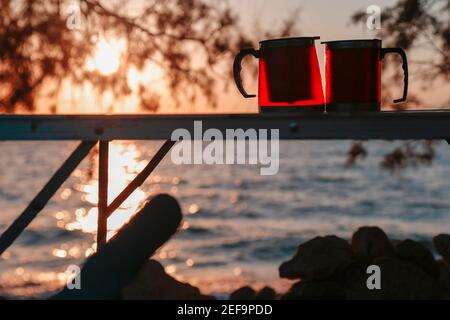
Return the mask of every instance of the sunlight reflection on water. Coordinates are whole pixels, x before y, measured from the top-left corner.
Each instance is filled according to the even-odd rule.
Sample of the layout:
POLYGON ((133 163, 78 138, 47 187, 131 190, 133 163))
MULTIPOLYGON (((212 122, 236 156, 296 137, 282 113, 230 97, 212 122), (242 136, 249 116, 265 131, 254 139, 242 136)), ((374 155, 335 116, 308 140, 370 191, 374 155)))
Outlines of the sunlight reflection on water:
MULTIPOLYGON (((245 284, 256 286, 267 284, 279 289, 288 283, 278 280, 278 264, 292 255, 300 242, 318 235, 335 234, 348 239, 356 228, 362 225, 380 225, 394 239, 408 237, 428 242, 434 234, 448 231, 450 204, 447 193, 450 186, 450 155, 447 144, 438 146, 436 162, 430 167, 412 168, 396 175, 379 169, 378 158, 393 146, 383 142, 369 144, 371 157, 354 167, 345 167, 344 162, 348 144, 344 142, 283 142, 280 146, 280 173, 272 177, 260 177, 258 168, 246 166, 173 166, 168 156, 142 186, 137 189, 108 220, 108 238, 112 237, 122 225, 128 221, 148 197, 162 192, 169 193, 177 198, 185 215, 180 231, 154 255, 172 276, 198 286, 206 293, 228 291, 245 284)), ((97 171, 98 155, 94 151, 74 173, 39 216, 17 241, 0 259, 0 291, 20 295, 40 295, 62 286, 67 279, 66 268, 73 264, 81 265, 96 249, 95 238, 96 234, 98 186, 97 171)), ((35 148, 33 143, 3 143, 4 156, 0 157, 0 206, 3 210, 0 220, 0 227, 4 229, 17 215, 18 211, 32 198, 76 144, 43 143, 41 148, 35 148)), ((113 200, 146 164, 159 147, 160 142, 111 142, 110 149, 109 203, 113 200)))
MULTIPOLYGON (((146 161, 140 160, 141 154, 134 143, 111 142, 109 153, 109 172, 108 199, 109 203, 119 194, 146 165, 146 161)), ((98 199, 98 176, 95 175, 85 183, 77 185, 76 188, 82 192, 82 199, 93 207, 87 208, 79 208, 76 212, 75 221, 70 222, 64 227, 68 230, 80 230, 86 233, 96 234, 98 213, 97 205, 98 199)), ((137 188, 108 219, 108 229, 107 238, 109 239, 114 236, 119 229, 133 217, 139 207, 144 201, 147 195, 141 188, 137 188)), ((98 153, 94 159, 94 167, 98 166, 98 153)))

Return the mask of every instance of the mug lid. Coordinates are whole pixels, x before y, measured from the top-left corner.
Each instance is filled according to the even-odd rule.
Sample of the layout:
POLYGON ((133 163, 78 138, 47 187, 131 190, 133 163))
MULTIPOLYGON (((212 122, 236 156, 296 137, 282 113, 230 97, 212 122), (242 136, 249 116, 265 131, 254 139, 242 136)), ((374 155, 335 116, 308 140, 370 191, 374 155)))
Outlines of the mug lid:
POLYGON ((379 39, 358 39, 354 40, 341 40, 329 41, 321 42, 321 44, 325 44, 328 48, 381 48, 381 40, 379 39))
POLYGON ((285 38, 271 39, 260 41, 260 47, 263 48, 281 47, 294 46, 304 46, 314 44, 314 41, 321 38, 319 36, 316 36, 312 37, 297 37, 285 38))

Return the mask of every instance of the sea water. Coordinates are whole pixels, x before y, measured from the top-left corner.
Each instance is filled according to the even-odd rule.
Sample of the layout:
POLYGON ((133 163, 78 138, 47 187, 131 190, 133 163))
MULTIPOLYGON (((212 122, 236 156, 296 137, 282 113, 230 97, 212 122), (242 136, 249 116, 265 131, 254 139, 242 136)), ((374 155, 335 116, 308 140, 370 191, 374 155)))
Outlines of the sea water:
MULTIPOLYGON (((180 280, 196 285, 205 293, 220 295, 247 284, 257 288, 268 284, 280 291, 285 290, 291 282, 278 279, 278 265, 294 254, 299 243, 319 235, 335 234, 348 239, 360 225, 379 225, 393 239, 413 238, 431 247, 431 238, 439 233, 450 233, 450 148, 445 142, 435 142, 436 156, 431 166, 410 167, 394 172, 379 167, 384 155, 400 144, 377 141, 365 143, 369 153, 367 158, 352 166, 346 165, 346 154, 352 142, 326 141, 285 141, 280 143, 280 172, 273 176, 261 176, 258 166, 238 165, 173 165, 168 155, 146 182, 110 217, 108 237, 112 237, 148 197, 163 192, 171 194, 178 199, 185 217, 179 232, 153 256, 164 265, 167 273, 180 280)), ((58 191, 42 212, 0 259, 0 294, 45 297, 65 284, 68 266, 81 266, 84 260, 95 252, 95 235, 97 215, 97 153, 93 151, 58 191)), ((0 142, 0 232, 4 230, 25 207, 75 147, 78 142, 0 142)), ((110 174, 109 199, 113 199, 134 176, 144 167, 162 142, 113 142, 110 146, 110 174)))

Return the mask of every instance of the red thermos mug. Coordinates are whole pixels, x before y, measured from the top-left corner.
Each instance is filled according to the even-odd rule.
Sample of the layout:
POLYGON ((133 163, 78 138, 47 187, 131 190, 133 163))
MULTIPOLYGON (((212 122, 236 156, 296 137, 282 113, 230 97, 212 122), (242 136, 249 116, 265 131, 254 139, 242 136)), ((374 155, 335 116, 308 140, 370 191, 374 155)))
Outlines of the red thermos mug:
POLYGON ((324 98, 318 61, 315 46, 315 41, 320 37, 298 37, 296 38, 288 38, 268 40, 260 42, 260 49, 256 50, 252 48, 241 50, 235 59, 233 69, 235 81, 238 89, 245 98, 252 98, 256 96, 248 94, 244 88, 242 82, 240 75, 242 59, 247 55, 252 55, 259 60, 259 86, 258 93, 260 112, 324 112, 324 98))
POLYGON ((394 103, 406 101, 408 86, 408 67, 406 54, 402 48, 382 48, 382 40, 374 39, 372 40, 348 40, 323 42, 326 46, 326 108, 327 112, 342 111, 346 112, 371 111, 380 111, 381 107, 381 61, 387 53, 398 53, 402 58, 402 64, 404 72, 404 78, 403 97, 394 101, 394 103))

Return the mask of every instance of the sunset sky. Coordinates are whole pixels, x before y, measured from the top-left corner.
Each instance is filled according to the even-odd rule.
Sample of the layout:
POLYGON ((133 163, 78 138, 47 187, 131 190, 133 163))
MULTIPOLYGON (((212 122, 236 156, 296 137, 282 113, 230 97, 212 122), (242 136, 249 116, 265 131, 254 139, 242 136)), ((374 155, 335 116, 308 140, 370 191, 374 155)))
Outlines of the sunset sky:
POLYGON ((259 17, 262 22, 267 22, 268 27, 275 24, 284 18, 290 16, 295 9, 301 8, 300 22, 300 26, 305 35, 320 35, 323 40, 331 39, 369 37, 374 36, 371 31, 359 26, 354 26, 349 24, 349 18, 355 11, 364 10, 371 5, 378 5, 382 8, 396 3, 396 0, 343 0, 339 1, 319 0, 229 0, 233 7, 235 7, 241 15, 243 22, 249 22, 255 20, 255 17, 259 17))
MULTIPOLYGON (((234 7, 239 8, 239 12, 242 17, 242 21, 251 31, 252 23, 256 16, 262 22, 261 26, 271 26, 276 25, 285 17, 289 17, 296 8, 301 8, 299 25, 303 36, 320 36, 322 41, 347 39, 374 38, 376 33, 360 25, 352 25, 349 18, 357 11, 364 10, 371 5, 378 5, 382 9, 394 5, 397 0, 343 0, 339 1, 319 0, 279 0, 275 1, 267 0, 230 0, 234 7)), ((426 100, 424 107, 442 107, 446 102, 447 93, 450 89, 450 84, 444 83, 425 92, 421 90, 422 82, 414 81, 415 77, 410 72, 410 93, 420 93, 426 100)), ((255 112, 257 103, 255 99, 244 99, 235 91, 231 90, 229 97, 231 104, 231 109, 239 109, 244 108, 255 112)), ((319 60, 323 78, 324 64, 323 46, 316 42, 319 60)), ((426 55, 426 53, 416 51, 408 56, 409 60, 426 55)), ((248 91, 255 91, 257 86, 255 84, 252 90, 250 84, 248 91)), ((400 93, 402 83, 395 91, 400 93)), ((410 68, 414 70, 413 64, 410 68)))
MULTIPOLYGON (((375 38, 375 32, 368 29, 362 25, 350 25, 350 17, 357 11, 364 10, 371 5, 379 5, 382 9, 395 4, 397 0, 346 0, 338 1, 316 0, 228 0, 233 10, 239 14, 241 19, 240 23, 247 32, 251 33, 255 31, 255 23, 263 30, 279 27, 284 19, 289 18, 296 9, 300 9, 299 28, 301 30, 299 36, 320 36, 322 41, 344 39, 375 38)), ((217 109, 211 110, 206 102, 199 102, 194 105, 188 104, 177 107, 170 103, 165 103, 159 111, 164 112, 257 112, 257 99, 244 99, 238 92, 230 78, 228 91, 219 93, 220 101, 217 109)), ((448 95, 444 94, 450 87, 448 83, 441 83, 425 92, 421 90, 422 83, 416 80, 414 73, 414 66, 410 64, 410 93, 417 94, 427 102, 422 107, 441 107, 448 103, 446 100, 448 95)), ((117 50, 121 45, 116 43, 110 49, 102 43, 97 53, 98 69, 108 72, 116 64, 117 50)), ((154 69, 143 75, 134 75, 131 79, 137 81, 138 79, 161 91, 164 86, 160 80, 162 71, 154 69)), ((82 98, 81 107, 78 103, 75 111, 72 102, 71 107, 63 107, 59 112, 88 112, 92 109, 88 106, 99 103, 88 95, 82 98)), ((256 78, 252 83, 249 69, 245 76, 247 60, 243 65, 243 71, 246 89, 252 92, 257 92, 256 78)), ((317 42, 317 51, 323 79, 324 71, 324 46, 317 42)), ((67 101, 80 94, 74 93, 69 84, 65 89, 62 98, 65 102, 61 105, 68 105, 67 101)), ((129 101, 120 106, 115 112, 133 112, 135 101, 129 101)), ((408 60, 420 58, 430 59, 426 52, 415 50, 408 55, 408 60)), ((400 80, 398 87, 394 88, 394 94, 400 95, 402 84, 400 80)), ((400 65, 394 67, 401 70, 400 65)))

